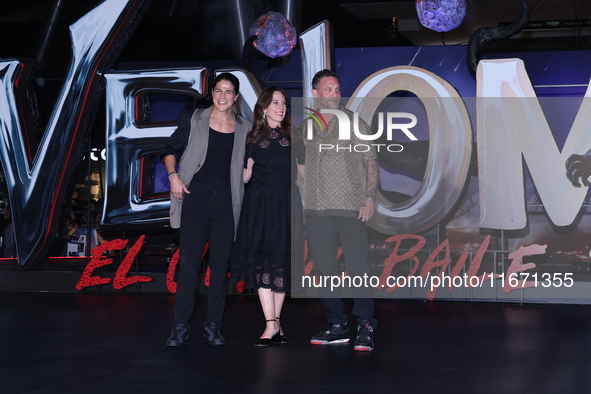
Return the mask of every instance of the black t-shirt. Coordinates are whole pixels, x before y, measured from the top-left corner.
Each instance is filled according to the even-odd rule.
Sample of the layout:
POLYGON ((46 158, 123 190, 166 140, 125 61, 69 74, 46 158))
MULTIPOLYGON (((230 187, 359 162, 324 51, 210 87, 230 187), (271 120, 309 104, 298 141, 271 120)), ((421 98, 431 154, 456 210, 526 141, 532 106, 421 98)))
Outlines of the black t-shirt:
POLYGON ((201 168, 193 177, 191 183, 195 183, 212 186, 218 189, 230 189, 230 171, 232 154, 234 139, 234 133, 221 133, 209 127, 209 141, 207 151, 206 158, 201 168))

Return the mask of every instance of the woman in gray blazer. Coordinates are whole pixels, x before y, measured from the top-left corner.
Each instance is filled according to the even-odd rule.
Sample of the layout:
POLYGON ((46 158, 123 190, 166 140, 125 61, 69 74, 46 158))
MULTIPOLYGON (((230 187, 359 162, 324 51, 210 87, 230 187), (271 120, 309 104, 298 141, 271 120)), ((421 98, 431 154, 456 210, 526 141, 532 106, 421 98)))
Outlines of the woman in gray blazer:
POLYGON ((162 158, 169 175, 171 195, 170 221, 172 228, 180 228, 180 255, 172 334, 166 342, 167 346, 182 347, 188 342, 190 326, 188 321, 193 311, 202 253, 205 245, 209 241, 210 284, 208 290, 208 310, 205 319, 203 336, 210 345, 222 345, 226 342, 220 331, 226 296, 226 283, 231 250, 237 227, 244 190, 242 175, 244 161, 246 137, 251 128, 251 122, 239 116, 232 110, 239 94, 239 80, 231 73, 221 73, 215 78, 212 91, 213 106, 182 115, 177 129, 168 140, 162 158))

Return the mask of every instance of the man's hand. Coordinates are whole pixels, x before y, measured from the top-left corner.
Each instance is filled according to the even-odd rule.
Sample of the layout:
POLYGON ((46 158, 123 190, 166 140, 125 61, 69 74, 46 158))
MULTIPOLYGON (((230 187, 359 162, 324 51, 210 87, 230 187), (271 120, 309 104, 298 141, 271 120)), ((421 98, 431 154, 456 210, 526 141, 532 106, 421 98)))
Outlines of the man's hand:
POLYGON ((173 196, 178 199, 181 200, 183 199, 183 192, 189 194, 190 194, 189 190, 187 188, 184 183, 180 180, 180 178, 177 174, 170 176, 170 189, 173 196))
POLYGON ((363 222, 370 220, 373 215, 375 211, 375 206, 374 201, 371 201, 367 199, 365 199, 360 209, 358 219, 362 221, 363 222))

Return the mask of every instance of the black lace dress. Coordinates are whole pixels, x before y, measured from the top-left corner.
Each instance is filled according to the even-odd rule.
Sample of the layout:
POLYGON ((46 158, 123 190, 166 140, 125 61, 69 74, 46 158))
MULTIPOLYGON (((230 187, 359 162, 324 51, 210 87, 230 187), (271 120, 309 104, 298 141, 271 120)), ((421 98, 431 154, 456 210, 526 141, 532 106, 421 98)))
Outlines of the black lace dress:
MULTIPOLYGON (((302 141, 298 140, 293 143, 287 140, 279 128, 273 128, 267 138, 247 144, 245 163, 248 158, 254 159, 251 179, 245 193, 230 269, 233 282, 244 281, 244 288, 266 288, 278 292, 289 291, 291 283, 291 247, 292 215, 298 222, 302 212, 300 195, 297 187, 292 180, 296 179, 296 162, 304 165, 304 150, 302 141)), ((298 235, 302 229, 300 225, 295 225, 298 235)))

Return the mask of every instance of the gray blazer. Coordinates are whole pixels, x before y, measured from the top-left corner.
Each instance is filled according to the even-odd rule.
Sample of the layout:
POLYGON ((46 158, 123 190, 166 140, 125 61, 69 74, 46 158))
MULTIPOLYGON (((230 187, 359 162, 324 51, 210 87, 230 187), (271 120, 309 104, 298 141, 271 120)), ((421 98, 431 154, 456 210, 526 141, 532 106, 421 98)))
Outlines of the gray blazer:
MULTIPOLYGON (((194 174, 198 172, 205 161, 209 139, 209 120, 211 112, 211 107, 206 109, 197 109, 194 113, 191 119, 191 128, 188 142, 179 164, 179 176, 181 180, 185 185, 189 185, 194 174)), ((230 173, 233 211, 234 222, 236 231, 238 224, 244 191, 243 173, 246 142, 246 138, 252 127, 251 122, 235 113, 235 131, 230 173)), ((181 217, 182 201, 174 197, 171 192, 170 219, 171 228, 180 228, 181 224, 181 217)))

